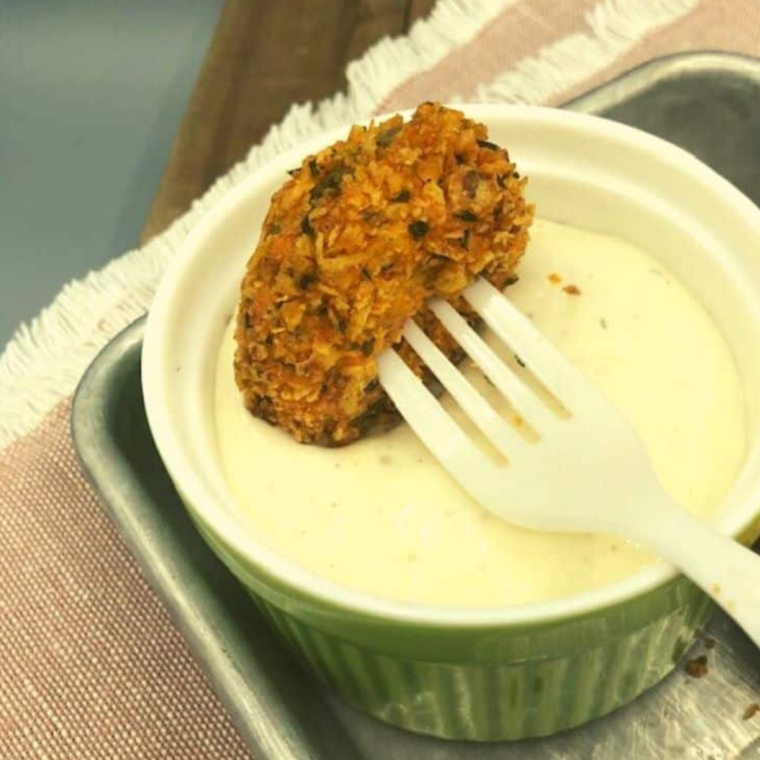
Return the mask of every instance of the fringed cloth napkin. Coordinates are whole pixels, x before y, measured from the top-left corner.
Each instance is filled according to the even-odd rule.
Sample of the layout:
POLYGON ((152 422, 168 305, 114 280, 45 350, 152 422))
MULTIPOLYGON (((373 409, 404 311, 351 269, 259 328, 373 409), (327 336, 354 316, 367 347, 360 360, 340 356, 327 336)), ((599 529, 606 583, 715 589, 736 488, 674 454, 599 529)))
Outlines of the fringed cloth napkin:
POLYGON ((428 20, 417 23, 406 37, 382 40, 348 68, 349 91, 321 103, 294 106, 282 122, 162 236, 63 289, 52 305, 29 325, 22 326, 0 359, 0 757, 4 760, 176 759, 233 760, 250 757, 226 714, 81 473, 73 452, 68 423, 72 391, 89 362, 110 337, 146 311, 166 264, 206 208, 274 154, 323 129, 414 105, 424 100, 558 104, 634 66, 661 55, 691 50, 718 50, 760 55, 760 2, 752 0, 441 0, 428 20))

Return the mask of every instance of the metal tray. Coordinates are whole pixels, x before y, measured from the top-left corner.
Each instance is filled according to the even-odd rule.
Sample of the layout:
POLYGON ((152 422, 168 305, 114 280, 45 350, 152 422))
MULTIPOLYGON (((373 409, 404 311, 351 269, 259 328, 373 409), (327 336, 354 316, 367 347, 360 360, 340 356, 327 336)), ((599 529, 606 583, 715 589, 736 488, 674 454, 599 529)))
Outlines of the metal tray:
MULTIPOLYGON (((144 412, 140 383, 140 354, 144 325, 140 319, 111 342, 90 367, 77 391, 72 418, 74 441, 83 467, 110 511, 113 520, 186 639, 257 760, 528 760, 532 758, 618 760, 729 760, 760 758, 760 715, 744 719, 745 709, 760 698, 760 655, 722 612, 715 615, 704 636, 684 658, 707 653, 709 673, 697 681, 681 668, 630 705, 592 724, 546 739, 485 745, 445 742, 410 734, 381 724, 348 708, 303 673, 269 630, 240 585, 207 548, 191 524, 154 448, 144 412)), ((760 62, 725 54, 675 56, 650 63, 566 106, 575 110, 600 114, 656 133, 692 151, 760 203, 760 62)))

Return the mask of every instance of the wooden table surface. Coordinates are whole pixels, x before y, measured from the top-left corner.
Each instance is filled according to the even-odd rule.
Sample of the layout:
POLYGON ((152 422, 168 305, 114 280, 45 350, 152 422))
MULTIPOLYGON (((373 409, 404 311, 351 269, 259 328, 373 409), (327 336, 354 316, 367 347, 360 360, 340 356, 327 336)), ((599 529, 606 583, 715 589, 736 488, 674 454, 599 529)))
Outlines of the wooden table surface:
POLYGON ((429 13, 436 0, 228 0, 222 12, 173 147, 170 158, 141 236, 144 242, 162 231, 219 177, 246 155, 250 147, 261 140, 270 126, 282 118, 293 103, 320 100, 346 87, 345 67, 383 36, 404 34, 415 21, 429 13))

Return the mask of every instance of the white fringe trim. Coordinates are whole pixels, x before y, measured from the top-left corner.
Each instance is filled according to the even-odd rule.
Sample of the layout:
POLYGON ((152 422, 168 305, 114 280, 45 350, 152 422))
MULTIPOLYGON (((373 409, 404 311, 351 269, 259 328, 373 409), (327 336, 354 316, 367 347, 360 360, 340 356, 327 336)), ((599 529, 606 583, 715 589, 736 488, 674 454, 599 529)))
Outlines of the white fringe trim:
POLYGON ((472 100, 479 102, 501 102, 527 104, 541 104, 581 83, 609 65, 632 48, 647 34, 659 27, 672 23, 692 11, 702 0, 603 0, 585 14, 584 18, 589 28, 589 32, 570 35, 542 49, 535 55, 522 59, 513 69, 502 74, 492 81, 479 87, 472 100))
MULTIPOLYGON (((50 306, 29 324, 22 324, 0 358, 0 450, 34 428, 51 408, 71 393, 94 355, 117 331, 146 311, 169 259, 206 208, 248 174, 286 148, 329 128, 367 117, 395 88, 416 72, 432 67, 454 47, 464 44, 514 0, 439 0, 429 18, 414 24, 408 36, 381 40, 347 68, 348 90, 318 104, 294 105, 281 123, 271 128, 261 144, 252 148, 247 157, 221 178, 169 229, 141 249, 127 253, 100 270, 65 286, 50 306)), ((528 58, 477 91, 475 100, 539 103, 589 77, 623 53, 653 28, 672 22, 696 6, 699 0, 604 0, 586 15, 590 33, 571 35, 528 58)))

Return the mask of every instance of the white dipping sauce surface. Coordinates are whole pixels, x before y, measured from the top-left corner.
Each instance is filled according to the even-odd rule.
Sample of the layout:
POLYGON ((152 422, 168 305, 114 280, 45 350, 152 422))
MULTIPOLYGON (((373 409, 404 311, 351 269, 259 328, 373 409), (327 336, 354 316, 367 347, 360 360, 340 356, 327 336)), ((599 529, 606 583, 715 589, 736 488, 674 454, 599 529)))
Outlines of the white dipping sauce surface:
MULTIPOLYGON (((650 552, 610 536, 558 534, 527 530, 497 519, 472 500, 431 456, 406 425, 336 450, 304 445, 246 412, 233 377, 234 325, 230 323, 220 347, 216 377, 215 400, 219 454, 232 495, 250 523, 252 533, 289 558, 340 584, 391 598, 433 605, 485 607, 521 604, 567 596, 619 580, 658 560, 650 552)), ((512 301, 626 413, 641 435, 665 488, 686 508, 705 519, 715 512, 737 476, 745 455, 743 392, 731 352, 711 317, 682 284, 653 257, 620 239, 537 219, 516 284, 507 290, 512 301), (566 292, 573 285, 580 293, 566 292)), ((486 396, 493 393, 476 368, 467 369, 486 396)), ((614 493, 609 508, 615 509, 614 493)))

